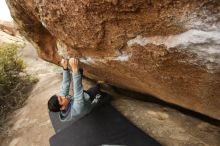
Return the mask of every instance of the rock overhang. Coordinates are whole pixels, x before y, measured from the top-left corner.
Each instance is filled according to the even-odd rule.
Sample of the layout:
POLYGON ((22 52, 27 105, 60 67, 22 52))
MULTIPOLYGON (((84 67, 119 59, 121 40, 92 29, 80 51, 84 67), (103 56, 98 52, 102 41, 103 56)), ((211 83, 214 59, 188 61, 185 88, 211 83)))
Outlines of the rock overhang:
POLYGON ((160 1, 147 1, 143 0, 139 1, 131 0, 127 1, 113 0, 85 0, 81 1, 77 0, 73 1, 65 0, 61 1, 25 0, 7 0, 12 15, 19 29, 25 37, 32 42, 36 48, 40 57, 47 61, 59 64, 60 58, 64 56, 70 56, 79 57, 85 69, 86 75, 98 80, 106 80, 113 85, 143 93, 151 94, 161 99, 204 114, 220 120, 220 111, 217 110, 220 103, 220 85, 219 48, 220 22, 219 11, 220 2, 216 0, 186 1, 176 1, 172 0, 160 1), (63 44, 60 49, 59 44, 63 44), (65 45, 65 49, 61 48, 65 45))

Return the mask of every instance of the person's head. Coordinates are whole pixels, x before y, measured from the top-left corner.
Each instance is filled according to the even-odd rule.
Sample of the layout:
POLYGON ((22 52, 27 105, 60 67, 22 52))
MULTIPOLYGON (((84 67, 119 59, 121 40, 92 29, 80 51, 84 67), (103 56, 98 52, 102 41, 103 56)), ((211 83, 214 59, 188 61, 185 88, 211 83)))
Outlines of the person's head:
POLYGON ((58 112, 65 109, 67 106, 69 102, 69 101, 66 97, 62 96, 54 95, 48 100, 48 107, 49 111, 54 112, 58 112))

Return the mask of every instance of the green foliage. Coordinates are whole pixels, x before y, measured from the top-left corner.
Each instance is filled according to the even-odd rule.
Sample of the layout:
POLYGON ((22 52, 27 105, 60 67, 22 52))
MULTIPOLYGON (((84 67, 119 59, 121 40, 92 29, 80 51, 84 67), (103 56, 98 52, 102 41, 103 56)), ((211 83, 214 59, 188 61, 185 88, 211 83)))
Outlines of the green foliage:
POLYGON ((4 44, 0 44, 0 92, 1 90, 0 95, 4 95, 6 94, 19 82, 20 78, 19 74, 24 71, 25 66, 22 60, 18 58, 17 51, 18 53, 18 49, 22 46, 19 46, 15 44, 10 44, 2 43, 4 44))
POLYGON ((10 116, 12 114, 8 114, 10 113, 17 109, 22 107, 24 105, 26 98, 27 100, 28 95, 32 89, 34 83, 35 83, 39 80, 35 77, 29 75, 24 71, 25 67, 24 63, 20 57, 19 59, 18 53, 19 49, 23 46, 21 46, 14 44, 10 44, 2 43, 4 44, 0 44, 0 116, 0 135, 8 134, 7 133, 7 127, 5 124, 7 120, 10 116))

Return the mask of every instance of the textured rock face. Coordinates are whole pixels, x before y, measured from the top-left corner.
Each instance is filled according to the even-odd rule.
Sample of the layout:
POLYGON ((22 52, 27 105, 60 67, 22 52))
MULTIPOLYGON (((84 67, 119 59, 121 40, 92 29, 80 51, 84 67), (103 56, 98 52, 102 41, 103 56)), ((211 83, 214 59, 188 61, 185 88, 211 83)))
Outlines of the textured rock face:
POLYGON ((124 1, 120 0, 64 0, 60 1, 56 0, 52 1, 40 0, 7 0, 12 16, 16 22, 19 30, 29 40, 33 43, 37 50, 40 57, 55 64, 59 64, 61 56, 75 56, 79 57, 85 70, 85 74, 91 78, 108 81, 112 85, 144 93, 153 95, 161 99, 207 115, 220 120, 220 112, 219 108, 220 104, 220 0, 200 0, 196 1, 184 0, 180 1, 172 0, 158 1, 144 0, 128 0, 124 1))
POLYGON ((15 28, 13 22, 1 21, 0 19, 0 30, 13 36, 18 35, 18 33, 15 28))
POLYGON ((14 26, 13 22, 1 21, 0 22, 0 44, 3 43, 14 43, 18 44, 23 45, 25 42, 19 34, 19 33, 14 26))

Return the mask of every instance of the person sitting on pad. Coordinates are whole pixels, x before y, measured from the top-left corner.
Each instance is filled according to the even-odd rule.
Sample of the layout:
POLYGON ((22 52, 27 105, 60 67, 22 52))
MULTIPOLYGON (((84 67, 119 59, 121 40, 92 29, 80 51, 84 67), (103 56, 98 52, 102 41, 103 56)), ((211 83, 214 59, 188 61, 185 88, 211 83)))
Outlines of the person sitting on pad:
POLYGON ((61 64, 63 68, 63 79, 61 91, 58 95, 54 95, 49 99, 48 104, 48 108, 50 112, 60 112, 59 115, 61 121, 68 121, 75 120, 81 118, 90 112, 93 108, 106 103, 110 100, 109 98, 105 96, 105 93, 100 91, 100 84, 98 83, 93 87, 86 91, 83 90, 82 79, 82 77, 83 71, 79 69, 79 63, 78 59, 74 58, 69 59, 69 63, 71 67, 72 73, 68 67, 68 60, 66 59, 62 59, 61 64), (69 90, 71 81, 71 77, 72 75, 73 91, 73 96, 69 95, 69 90))

